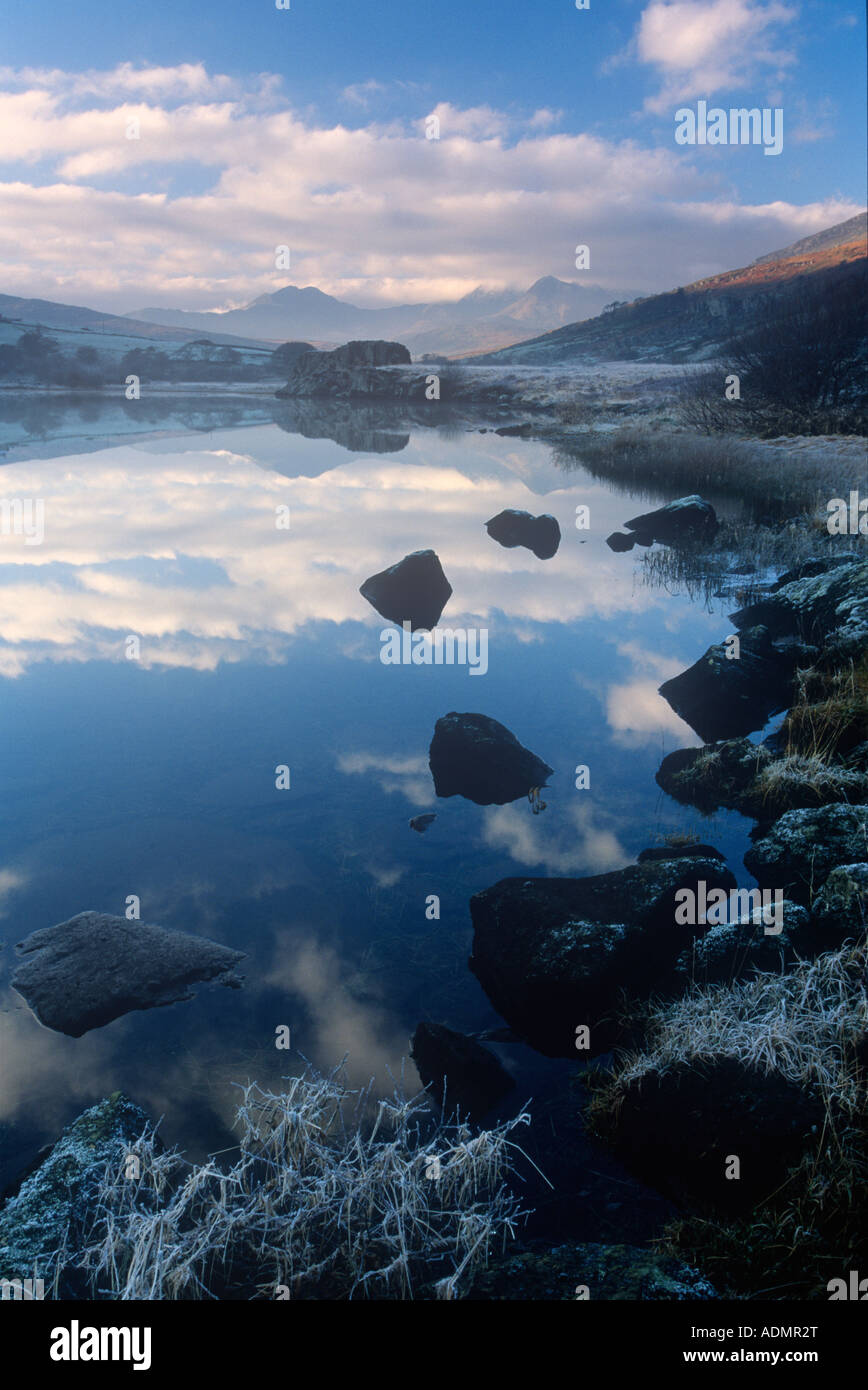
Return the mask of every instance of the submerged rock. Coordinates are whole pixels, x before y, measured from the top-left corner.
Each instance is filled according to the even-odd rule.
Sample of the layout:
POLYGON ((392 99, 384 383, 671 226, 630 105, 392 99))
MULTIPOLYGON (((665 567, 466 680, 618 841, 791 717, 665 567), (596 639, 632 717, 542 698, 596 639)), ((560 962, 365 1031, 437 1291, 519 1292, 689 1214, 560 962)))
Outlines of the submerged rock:
POLYGON ((17 948, 25 958, 10 981, 43 1025, 76 1038, 129 1012, 157 1007, 194 998, 193 984, 210 981, 237 988, 241 982, 234 968, 246 955, 203 938, 112 915, 86 911, 61 924, 32 932, 17 948))
POLYGON ((636 542, 636 537, 620 532, 614 532, 606 538, 606 543, 613 552, 620 553, 631 551, 636 542))
POLYGON ((471 898, 470 909, 475 933, 469 965, 498 1013, 519 1036, 544 1055, 569 1057, 599 1055, 624 1038, 618 1017, 621 992, 644 998, 670 976, 675 960, 696 928, 676 925, 676 892, 704 881, 708 888, 735 888, 735 876, 716 859, 689 858, 641 864, 582 879, 505 879, 471 898), (577 1053, 577 1029, 582 1025, 590 1029, 589 1047, 577 1053))
POLYGON ((772 715, 784 709, 791 701, 794 669, 803 655, 803 650, 779 649, 773 644, 767 627, 755 626, 741 633, 739 658, 731 657, 726 643, 713 644, 694 665, 660 685, 659 691, 678 715, 707 743, 739 737, 762 728, 772 715))
POLYGON ((409 823, 409 827, 418 833, 423 834, 436 818, 436 813, 422 813, 410 819, 409 823))
POLYGON ((445 798, 458 794, 481 805, 506 804, 526 795, 534 788, 541 788, 554 770, 520 743, 504 725, 484 714, 451 712, 437 720, 429 752, 429 763, 437 796, 445 798))
MULTIPOLYGON (((0 1210, 0 1277, 15 1278, 37 1277, 45 1282, 46 1295, 55 1273, 58 1252, 63 1246, 75 1253, 78 1237, 91 1219, 107 1166, 115 1173, 123 1163, 131 1145, 152 1127, 147 1115, 126 1096, 118 1092, 89 1109, 68 1126, 38 1167, 22 1180, 17 1191, 0 1210)), ((83 1288, 60 1287, 61 1297, 84 1297, 83 1288)))
POLYGON ((745 854, 744 863, 761 887, 778 888, 798 902, 809 904, 836 866, 854 864, 864 860, 868 841, 868 807, 838 803, 817 808, 790 810, 778 819, 745 854))
POLYGON ((398 625, 409 622, 412 630, 423 629, 429 630, 436 627, 445 606, 453 591, 443 571, 440 560, 433 550, 428 549, 411 553, 387 569, 368 578, 360 588, 360 592, 382 617, 398 625))
POLYGON ((423 1086, 429 1089, 443 1111, 451 1117, 457 1109, 462 1117, 474 1122, 482 1119, 516 1084, 495 1055, 476 1040, 439 1024, 423 1022, 418 1025, 411 1042, 411 1055, 417 1067, 423 1086))
POLYGON ((555 518, 547 513, 534 517, 530 512, 507 508, 485 523, 488 533, 493 539, 506 548, 521 546, 529 549, 540 559, 548 559, 554 556, 558 550, 561 538, 560 526, 555 518))
POLYGON ((640 852, 637 858, 637 863, 656 862, 675 859, 698 858, 716 860, 720 862, 726 862, 726 858, 718 849, 703 843, 676 846, 664 846, 648 848, 640 852))
POLYGON ((577 1301, 578 1290, 591 1301, 709 1301, 720 1297, 706 1278, 693 1268, 674 1258, 648 1248, 619 1244, 570 1243, 550 1249, 537 1249, 492 1259, 486 1269, 477 1275, 468 1297, 473 1300, 577 1301))
POLYGON ((673 501, 655 510, 636 517, 624 523, 627 530, 637 533, 636 539, 642 538, 641 543, 652 541, 673 545, 700 540, 711 540, 716 535, 719 525, 713 506, 698 495, 694 494, 673 501))

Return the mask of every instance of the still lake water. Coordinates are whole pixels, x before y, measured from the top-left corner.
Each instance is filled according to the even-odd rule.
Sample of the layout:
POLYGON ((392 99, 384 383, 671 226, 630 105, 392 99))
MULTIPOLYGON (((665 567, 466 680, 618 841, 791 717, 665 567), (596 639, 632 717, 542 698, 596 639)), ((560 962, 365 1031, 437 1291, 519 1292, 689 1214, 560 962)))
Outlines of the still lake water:
MULTIPOLYGON (((45 541, 0 536, 0 701, 4 742, 0 844, 0 1185, 85 1106, 121 1087, 162 1123, 162 1136, 196 1156, 227 1143, 237 1081, 276 1082, 305 1057, 326 1070, 347 1053, 350 1078, 388 1090, 421 1018, 473 1032, 499 1023, 466 963, 471 939, 468 898, 506 875, 586 875, 621 867, 667 832, 692 829, 721 848, 741 883, 749 822, 729 813, 705 821, 660 793, 653 776, 665 751, 700 742, 657 694, 657 687, 729 630, 724 613, 642 584, 634 556, 610 553, 603 540, 627 518, 668 497, 615 490, 580 470, 564 472, 544 444, 473 431, 423 429, 357 450, 263 422, 253 424, 193 432, 174 425, 125 442, 111 429, 48 444, 20 439, 0 475, 4 498, 45 498, 45 541), (10 986, 17 940, 86 909, 122 914, 128 894, 140 896, 142 919, 210 937, 248 953, 243 992, 203 986, 194 1001, 128 1015, 76 1041, 42 1028, 10 986), (364 580, 415 549, 434 548, 454 590, 440 624, 489 629, 488 674, 472 677, 466 667, 386 667, 379 660, 381 619, 357 591, 364 580), (523 801, 499 808, 435 798, 426 756, 436 719, 452 710, 490 714, 555 769, 539 816, 523 801), (483 522, 507 506, 556 515, 564 538, 553 560, 502 548, 488 537, 483 522), (424 836, 408 829, 409 817, 432 809, 438 817, 424 836), (291 1026, 293 1054, 275 1051, 275 1027, 291 1026), (591 790, 574 789, 576 764, 590 765, 591 790), (124 642, 133 633, 141 639, 141 660, 127 660, 124 642), (291 767, 291 789, 275 789, 276 765, 291 767), (428 894, 441 897, 440 921, 425 920, 428 894), (590 506, 590 530, 575 527, 577 505, 590 506), (290 507, 290 530, 275 527, 275 508, 290 507)), ((504 1044, 495 1050, 519 1076, 518 1102, 576 1069, 504 1044)))

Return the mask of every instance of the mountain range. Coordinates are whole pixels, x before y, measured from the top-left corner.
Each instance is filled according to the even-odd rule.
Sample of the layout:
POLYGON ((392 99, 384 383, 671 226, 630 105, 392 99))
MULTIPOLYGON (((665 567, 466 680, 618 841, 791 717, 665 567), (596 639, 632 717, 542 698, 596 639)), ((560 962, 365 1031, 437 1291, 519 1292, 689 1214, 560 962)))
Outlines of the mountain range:
POLYGON ((864 294, 868 251, 868 214, 862 213, 842 223, 760 257, 748 266, 708 277, 678 289, 622 304, 585 322, 577 322, 478 358, 484 364, 552 365, 574 361, 652 361, 665 362, 700 361, 715 356, 733 335, 761 325, 771 309, 795 303, 806 286, 823 293, 842 284, 851 285, 853 294, 864 294))
POLYGON ((273 342, 306 339, 328 348, 355 339, 393 339, 404 343, 413 354, 468 355, 519 342, 541 332, 596 316, 614 296, 611 291, 545 276, 524 292, 475 290, 456 301, 408 304, 378 308, 361 308, 311 287, 288 286, 256 299, 242 309, 200 312, 153 308, 139 309, 132 317, 138 321, 214 335, 215 331, 273 342))

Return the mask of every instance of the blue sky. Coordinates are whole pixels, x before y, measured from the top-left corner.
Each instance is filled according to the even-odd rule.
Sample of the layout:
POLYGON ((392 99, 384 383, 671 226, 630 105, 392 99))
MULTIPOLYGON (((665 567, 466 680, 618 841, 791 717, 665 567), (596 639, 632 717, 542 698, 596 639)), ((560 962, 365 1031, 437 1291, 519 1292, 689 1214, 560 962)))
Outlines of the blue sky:
POLYGON ((581 241, 592 247, 590 280, 618 292, 650 292, 737 265, 848 215, 865 205, 865 39, 863 10, 856 2, 803 0, 593 0, 585 12, 569 0, 408 5, 406 1, 294 0, 288 12, 265 0, 131 4, 86 0, 69 7, 5 0, 0 21, 0 116, 4 133, 0 183, 0 291, 66 299, 119 311, 154 303, 206 308, 241 303, 282 283, 313 284, 361 303, 451 297, 480 285, 528 284, 543 273, 578 279, 571 251, 581 241), (782 107, 785 149, 769 158, 758 147, 676 147, 674 112, 701 99, 720 105, 782 107), (292 273, 274 273, 276 244, 292 246, 292 273), (440 116, 440 140, 424 142, 424 117, 440 116), (132 118, 140 122, 140 139, 124 138, 132 118))

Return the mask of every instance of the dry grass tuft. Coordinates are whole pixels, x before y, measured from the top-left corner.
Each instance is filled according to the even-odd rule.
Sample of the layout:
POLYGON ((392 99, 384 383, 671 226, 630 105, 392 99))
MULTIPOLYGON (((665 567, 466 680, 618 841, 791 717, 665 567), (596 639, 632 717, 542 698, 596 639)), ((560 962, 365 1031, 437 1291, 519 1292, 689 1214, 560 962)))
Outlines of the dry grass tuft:
POLYGON ((247 1083, 235 1121, 241 1132, 239 1156, 233 1165, 187 1163, 177 1150, 161 1152, 154 1132, 144 1136, 133 1151, 140 1158, 140 1178, 125 1177, 125 1165, 107 1173, 77 1268, 87 1270, 96 1297, 123 1299, 275 1298, 280 1286, 293 1298, 458 1298, 494 1245, 504 1246, 523 1213, 506 1183, 519 1147, 508 1137, 516 1127, 530 1122, 526 1113, 492 1130, 475 1134, 465 1124, 436 1122, 423 1095, 407 1102, 399 1093, 377 1104, 374 1122, 360 1120, 370 1103, 370 1092, 348 1090, 340 1068, 325 1078, 312 1072, 288 1080, 287 1090, 278 1094, 247 1083))

